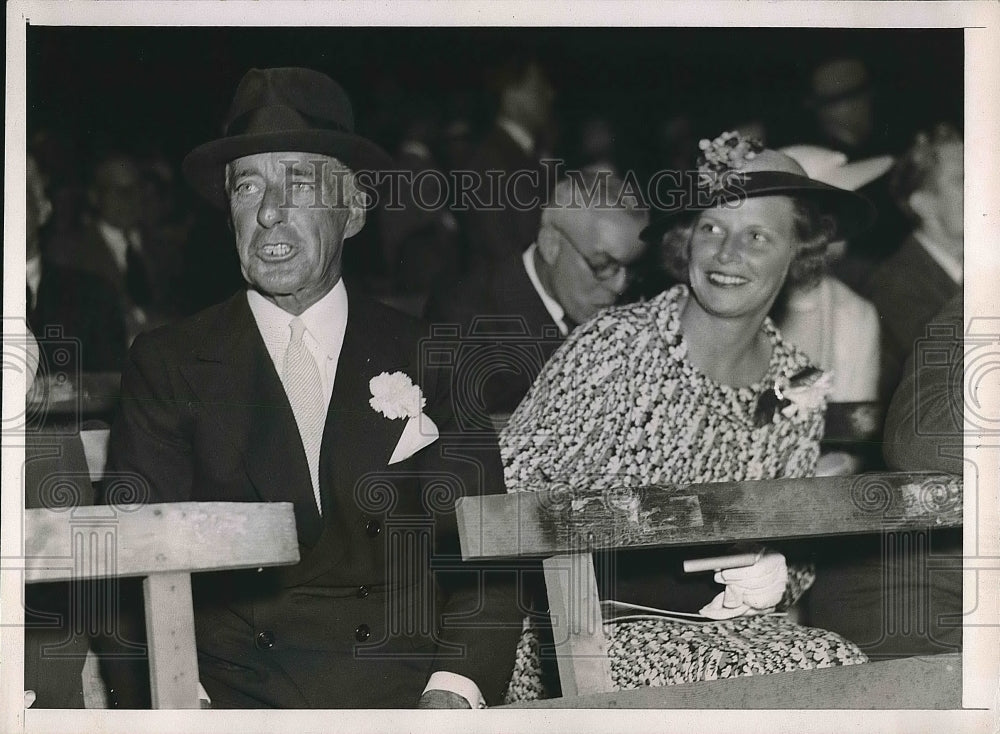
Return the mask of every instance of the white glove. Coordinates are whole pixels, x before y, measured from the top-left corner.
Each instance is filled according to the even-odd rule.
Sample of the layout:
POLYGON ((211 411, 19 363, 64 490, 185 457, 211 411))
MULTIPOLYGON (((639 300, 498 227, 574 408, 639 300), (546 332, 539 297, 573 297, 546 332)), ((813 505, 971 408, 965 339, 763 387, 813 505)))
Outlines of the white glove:
POLYGON ((757 562, 750 566, 723 570, 716 573, 713 579, 718 583, 726 584, 725 590, 721 592, 707 605, 700 610, 700 615, 717 620, 728 619, 739 616, 772 612, 783 597, 787 581, 787 570, 785 557, 781 553, 774 551, 765 551, 757 562))

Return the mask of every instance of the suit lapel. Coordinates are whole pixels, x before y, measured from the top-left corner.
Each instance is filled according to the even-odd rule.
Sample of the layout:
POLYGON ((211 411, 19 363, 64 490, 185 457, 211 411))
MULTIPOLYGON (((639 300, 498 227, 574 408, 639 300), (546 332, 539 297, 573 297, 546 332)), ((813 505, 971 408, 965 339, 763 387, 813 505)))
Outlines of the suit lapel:
POLYGON ((292 411, 278 375, 257 328, 244 293, 240 292, 222 306, 217 319, 205 327, 206 338, 197 348, 197 361, 181 369, 193 392, 198 396, 201 407, 217 424, 216 434, 231 442, 243 456, 245 470, 259 501, 293 501, 300 542, 313 546, 321 530, 320 517, 316 508, 306 460, 292 411))
POLYGON ((377 305, 361 295, 349 295, 348 319, 324 432, 319 471, 324 507, 321 536, 311 554, 296 566, 282 570, 285 585, 305 584, 333 568, 351 565, 351 554, 369 552, 350 543, 357 534, 348 525, 358 522, 366 507, 372 515, 378 514, 371 506, 373 497, 366 499, 365 484, 360 480, 367 475, 384 471, 405 424, 404 420, 389 420, 369 406, 369 380, 384 371, 407 370, 407 366, 397 353, 395 340, 384 332, 384 316, 377 305), (379 337, 373 337, 373 329, 379 329, 379 337))
POLYGON ((503 290, 497 290, 504 295, 500 313, 512 313, 523 314, 527 321, 533 336, 541 336, 543 331, 550 333, 554 336, 561 333, 558 326, 549 312, 531 281, 520 257, 519 257, 504 281, 507 284, 503 290))
POLYGON ((395 341, 392 337, 373 338, 373 329, 384 328, 375 305, 362 295, 351 295, 349 302, 348 320, 343 345, 338 363, 331 403, 326 422, 320 466, 320 477, 332 491, 331 497, 335 508, 347 503, 344 509, 356 507, 355 486, 358 480, 368 472, 385 469, 407 421, 400 419, 390 420, 370 406, 370 379, 381 373, 408 369, 407 359, 398 353, 395 341))
POLYGON ((920 273, 927 281, 927 292, 932 292, 937 299, 942 303, 950 298, 957 290, 959 286, 955 283, 944 269, 919 242, 914 236, 910 240, 913 263, 911 270, 920 273))

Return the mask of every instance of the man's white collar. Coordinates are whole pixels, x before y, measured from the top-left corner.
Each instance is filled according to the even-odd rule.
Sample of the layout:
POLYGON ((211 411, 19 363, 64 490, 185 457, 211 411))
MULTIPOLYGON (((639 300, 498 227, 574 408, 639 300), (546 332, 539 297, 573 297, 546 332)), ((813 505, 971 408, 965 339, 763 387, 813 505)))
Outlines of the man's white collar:
POLYGON ((497 123, 515 142, 528 155, 532 155, 534 151, 534 141, 532 136, 528 130, 522 125, 508 118, 500 118, 497 123))

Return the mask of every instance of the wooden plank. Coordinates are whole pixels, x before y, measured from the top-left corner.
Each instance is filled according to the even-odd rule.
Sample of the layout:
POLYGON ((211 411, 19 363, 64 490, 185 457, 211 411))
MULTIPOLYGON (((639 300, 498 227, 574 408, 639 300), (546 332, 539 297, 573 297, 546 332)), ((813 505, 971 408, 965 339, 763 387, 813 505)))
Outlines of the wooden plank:
POLYGON ((588 552, 544 558, 543 566, 561 686, 564 695, 573 696, 608 691, 612 686, 607 644, 603 632, 603 622, 592 556, 588 552))
POLYGON ((153 709, 196 709, 200 707, 198 693, 199 682, 190 573, 157 573, 146 577, 143 583, 152 701, 153 709))
POLYGON ((80 432, 80 439, 83 445, 84 452, 91 481, 96 482, 103 478, 106 465, 108 445, 110 432, 107 428, 97 430, 84 430, 80 432))
POLYGON ((962 488, 960 476, 927 472, 876 473, 853 476, 680 485, 601 492, 582 488, 569 491, 530 492, 462 498, 456 503, 463 559, 545 556, 602 548, 681 546, 739 541, 876 533, 891 530, 961 526, 962 518, 962 488))
POLYGON ((80 374, 78 381, 58 382, 50 380, 30 396, 28 402, 29 407, 37 410, 44 409, 46 415, 53 418, 66 417, 108 415, 116 409, 120 394, 121 376, 119 372, 85 372, 80 374))
POLYGON ((68 511, 34 509, 25 511, 25 577, 27 582, 73 580, 88 578, 142 576, 153 573, 188 572, 250 568, 298 563, 299 555, 292 503, 188 503, 78 507, 68 511))
POLYGON ((911 658, 815 670, 796 671, 661 687, 650 687, 567 698, 561 698, 510 705, 502 708, 540 708, 589 709, 607 708, 712 709, 960 709, 962 705, 961 655, 956 653, 911 658))

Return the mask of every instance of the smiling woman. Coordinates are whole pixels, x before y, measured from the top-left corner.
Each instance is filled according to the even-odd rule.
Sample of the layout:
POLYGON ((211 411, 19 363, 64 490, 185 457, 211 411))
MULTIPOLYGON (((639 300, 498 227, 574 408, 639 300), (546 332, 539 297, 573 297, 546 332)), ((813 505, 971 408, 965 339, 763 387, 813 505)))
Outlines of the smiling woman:
MULTIPOLYGON (((822 434, 828 379, 796 347, 783 341, 767 314, 787 279, 815 277, 818 255, 832 236, 864 227, 871 218, 870 204, 854 194, 811 180, 792 159, 734 135, 724 134, 714 141, 703 141, 701 206, 680 216, 665 217, 644 231, 646 241, 665 243, 682 283, 649 301, 603 312, 574 332, 546 366, 500 436, 507 491, 531 491, 561 485, 611 488, 802 477, 814 473, 822 434)), ((684 557, 673 551, 599 555, 595 560, 601 597, 644 608, 643 618, 605 620, 613 682, 622 688, 861 662, 866 658, 853 643, 823 630, 801 627, 774 612, 791 604, 812 581, 812 569, 787 563, 783 553, 762 549, 751 566, 717 572, 713 583, 681 573, 684 557)), ((545 665, 534 629, 523 636, 509 696, 513 700, 545 695, 545 665)))

